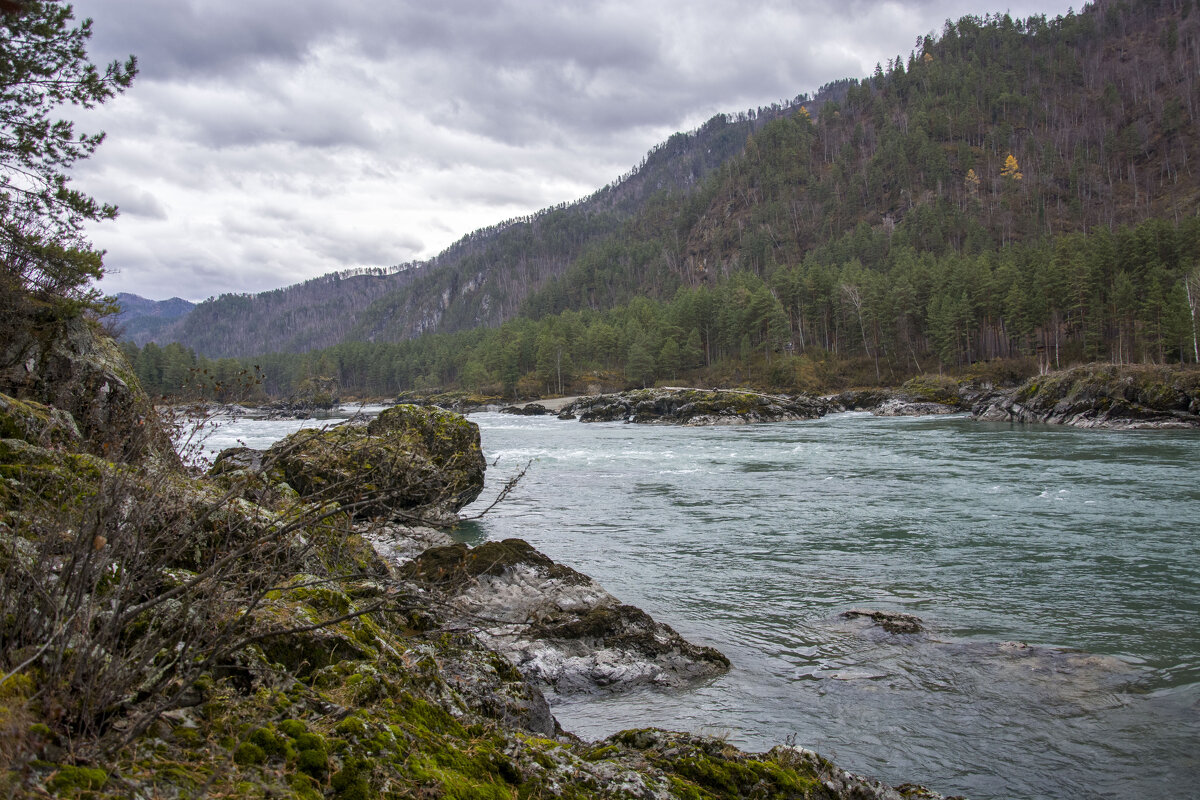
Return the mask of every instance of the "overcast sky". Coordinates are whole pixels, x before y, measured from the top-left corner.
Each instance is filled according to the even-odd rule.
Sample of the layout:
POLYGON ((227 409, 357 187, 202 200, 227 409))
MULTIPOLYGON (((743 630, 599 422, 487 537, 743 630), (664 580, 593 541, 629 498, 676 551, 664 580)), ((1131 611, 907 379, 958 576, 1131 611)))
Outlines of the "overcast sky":
POLYGON ((867 76, 878 62, 910 52, 917 37, 965 14, 1009 11, 1015 16, 1066 13, 1067 1, 1021 0, 989 5, 988 0, 599 0, 592 2, 525 0, 75 0, 76 14, 95 18, 91 54, 98 63, 137 54, 141 72, 128 93, 79 118, 81 130, 105 130, 109 138, 93 158, 76 169, 75 185, 121 207, 121 217, 92 228, 92 241, 108 251, 104 291, 197 300, 227 292, 258 292, 348 267, 389 265, 429 257, 476 228, 586 195, 633 167, 649 149, 675 131, 692 129, 717 112, 744 110, 797 96, 838 78, 867 76))

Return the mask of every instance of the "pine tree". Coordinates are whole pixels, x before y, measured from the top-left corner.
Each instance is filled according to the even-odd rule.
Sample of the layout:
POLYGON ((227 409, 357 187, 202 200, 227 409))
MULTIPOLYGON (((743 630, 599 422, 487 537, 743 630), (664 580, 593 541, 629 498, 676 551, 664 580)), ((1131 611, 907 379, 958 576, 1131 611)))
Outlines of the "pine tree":
POLYGON ((63 105, 90 109, 128 88, 137 70, 135 58, 109 64, 102 72, 87 59, 86 45, 92 34, 90 18, 75 26, 72 7, 56 0, 32 0, 0 14, 0 151, 0 295, 10 302, 19 293, 37 291, 62 299, 96 299, 85 287, 103 274, 102 255, 85 238, 84 224, 117 216, 116 206, 101 204, 69 185, 69 172, 76 163, 91 156, 104 139, 104 134, 77 134, 72 120, 58 117, 63 105))

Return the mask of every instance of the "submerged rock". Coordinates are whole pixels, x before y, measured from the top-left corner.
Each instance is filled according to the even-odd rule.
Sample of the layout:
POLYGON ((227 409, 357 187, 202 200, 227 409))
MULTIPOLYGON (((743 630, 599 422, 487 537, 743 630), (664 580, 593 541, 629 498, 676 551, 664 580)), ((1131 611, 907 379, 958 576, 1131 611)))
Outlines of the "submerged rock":
POLYGON ((460 544, 428 550, 400 570, 403 576, 445 593, 456 615, 468 624, 478 627, 487 645, 506 655, 523 672, 563 694, 626 689, 641 685, 673 686, 724 672, 730 664, 716 649, 693 645, 668 626, 655 621, 642 610, 621 603, 589 577, 556 563, 519 538, 470 547, 460 544))
POLYGON ((644 424, 723 425, 816 419, 829 412, 829 405, 820 399, 805 395, 771 395, 745 390, 647 389, 608 395, 598 395, 579 398, 562 411, 559 418, 568 418, 573 415, 583 422, 622 421, 644 424))
POLYGON ((924 624, 921 619, 914 615, 902 612, 867 609, 852 609, 839 614, 843 618, 849 620, 866 618, 887 632, 893 634, 916 634, 924 632, 924 624))
POLYGON ((1061 424, 1087 428, 1138 429, 1200 428, 1200 370, 1171 367, 1093 364, 1029 379, 1018 388, 998 396, 983 398, 971 411, 976 419, 987 421, 1061 424))
POLYGON ((541 416, 550 415, 552 412, 542 404, 533 402, 519 406, 511 405, 500 409, 500 413, 524 416, 541 416))

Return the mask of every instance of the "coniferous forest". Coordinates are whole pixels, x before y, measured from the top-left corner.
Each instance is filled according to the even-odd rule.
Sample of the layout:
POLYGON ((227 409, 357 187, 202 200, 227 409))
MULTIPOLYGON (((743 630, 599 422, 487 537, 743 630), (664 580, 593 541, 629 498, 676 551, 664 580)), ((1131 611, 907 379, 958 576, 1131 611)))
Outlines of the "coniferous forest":
POLYGON ((472 234, 431 262, 411 266, 346 302, 335 281, 321 281, 337 332, 308 335, 297 329, 297 312, 265 314, 262 297, 221 297, 199 306, 173 332, 176 344, 125 345, 146 388, 175 393, 201 370, 210 386, 240 386, 238 376, 259 369, 266 393, 292 395, 307 381, 334 379, 345 394, 384 396, 410 389, 447 389, 524 396, 659 382, 759 385, 779 390, 821 390, 868 384, 896 384, 916 374, 943 371, 1002 381, 1085 361, 1192 363, 1200 362, 1200 173, 1199 87, 1200 5, 1192 0, 1100 1, 1060 18, 965 17, 915 41, 912 52, 888 59, 864 80, 843 81, 772 107, 718 118, 655 149, 637 170, 585 200, 472 234), (256 350, 239 349, 234 331, 254 318, 256 350))

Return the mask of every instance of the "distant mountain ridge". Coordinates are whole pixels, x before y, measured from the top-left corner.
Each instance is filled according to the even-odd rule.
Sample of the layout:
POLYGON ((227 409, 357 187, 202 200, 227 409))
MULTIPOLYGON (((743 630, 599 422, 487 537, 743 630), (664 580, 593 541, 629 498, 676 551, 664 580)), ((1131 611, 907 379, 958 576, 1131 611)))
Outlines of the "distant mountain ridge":
POLYGON ((169 330, 196 307, 195 303, 176 297, 161 301, 151 300, 132 293, 117 293, 116 298, 121 310, 114 320, 122 331, 122 337, 134 342, 140 346, 155 339, 169 330))

